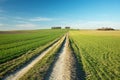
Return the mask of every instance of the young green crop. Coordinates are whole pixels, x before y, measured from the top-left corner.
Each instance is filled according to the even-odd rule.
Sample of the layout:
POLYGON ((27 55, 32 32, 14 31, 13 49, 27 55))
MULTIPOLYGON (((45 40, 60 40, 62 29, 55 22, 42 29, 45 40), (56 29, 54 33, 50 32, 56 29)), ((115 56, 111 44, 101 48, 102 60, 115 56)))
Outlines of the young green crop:
MULTIPOLYGON (((120 53, 119 55, 120 49, 120 31, 70 31, 70 37, 73 42, 71 43, 76 45, 78 45, 76 46, 80 49, 79 50, 75 50, 77 54, 77 56, 81 56, 79 57, 81 58, 85 73, 86 73, 86 79, 89 80, 119 80, 120 78, 120 53), (81 55, 78 55, 79 54, 81 55)), ((74 45, 73 47, 75 49, 76 49, 74 45)))
POLYGON ((49 42, 50 42, 61 35, 62 35, 67 31, 65 30, 39 30, 35 32, 24 33, 8 34, 0 34, 0 44, 1 42, 0 49, 0 63, 3 63, 10 60, 20 56, 25 53, 29 51, 29 50, 33 50, 40 46, 44 45, 49 42))
MULTIPOLYGON (((24 33, 10 34, 0 34, 1 37, 1 35, 5 38, 1 38, 1 40, 5 39, 7 41, 5 36, 11 36, 11 39, 9 40, 13 40, 12 41, 8 41, 11 43, 7 43, 7 42, 3 44, 0 44, 3 46, 0 46, 1 50, 0 51, 0 63, 1 61, 0 68, 0 78, 2 78, 6 75, 16 70, 17 69, 18 69, 28 62, 36 56, 38 55, 45 49, 56 42, 56 40, 57 40, 67 32, 66 30, 37 30, 39 31, 34 31, 27 33, 26 33, 27 31, 24 33), (12 35, 22 35, 25 34, 23 35, 27 37, 18 36, 20 37, 14 38, 16 39, 15 42, 12 42, 14 40, 12 35), (18 38, 20 39, 18 40, 17 38, 18 38), (32 36, 29 36, 30 35, 32 36), (5 48, 6 47, 8 48, 5 48)), ((5 42, 4 40, 3 42, 5 42)))

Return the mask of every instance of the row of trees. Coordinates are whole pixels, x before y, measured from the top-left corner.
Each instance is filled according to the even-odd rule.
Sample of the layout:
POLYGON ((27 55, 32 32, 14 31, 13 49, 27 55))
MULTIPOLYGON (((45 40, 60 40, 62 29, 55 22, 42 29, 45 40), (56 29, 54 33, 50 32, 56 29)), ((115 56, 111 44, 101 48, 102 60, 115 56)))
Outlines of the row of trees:
POLYGON ((99 28, 96 30, 116 30, 114 28, 106 27, 101 27, 103 28, 99 28))
MULTIPOLYGON (((62 27, 51 27, 51 29, 62 29, 62 27)), ((70 27, 65 27, 65 29, 70 29, 70 27)))

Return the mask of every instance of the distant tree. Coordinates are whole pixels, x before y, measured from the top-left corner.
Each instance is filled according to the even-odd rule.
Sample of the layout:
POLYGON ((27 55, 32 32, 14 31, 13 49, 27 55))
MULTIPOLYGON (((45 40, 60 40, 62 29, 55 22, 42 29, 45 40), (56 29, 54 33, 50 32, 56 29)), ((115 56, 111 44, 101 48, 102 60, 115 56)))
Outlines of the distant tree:
POLYGON ((103 27, 101 28, 96 29, 98 30, 102 30, 106 31, 111 30, 115 30, 115 29, 108 27, 103 27))
POLYGON ((65 29, 70 29, 70 27, 65 27, 65 29))
POLYGON ((61 27, 51 27, 51 29, 61 29, 61 27))

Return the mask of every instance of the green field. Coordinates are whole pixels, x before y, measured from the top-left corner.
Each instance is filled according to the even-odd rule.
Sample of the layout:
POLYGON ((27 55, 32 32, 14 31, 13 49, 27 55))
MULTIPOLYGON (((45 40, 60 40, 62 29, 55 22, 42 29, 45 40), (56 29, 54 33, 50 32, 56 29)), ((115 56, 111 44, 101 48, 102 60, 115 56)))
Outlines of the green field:
POLYGON ((29 32, 31 31, 25 32, 19 33, 19 32, 17 33, 16 31, 16 34, 11 34, 13 33, 9 34, 0 34, 0 63, 5 62, 12 59, 17 57, 29 51, 29 50, 33 50, 40 46, 41 46, 55 39, 61 35, 63 35, 61 34, 65 31, 59 30, 60 31, 56 30, 51 31, 53 30, 49 31, 50 30, 39 30, 41 31, 29 32))
POLYGON ((24 64, 34 57, 40 54, 43 50, 51 45, 57 40, 65 34, 67 30, 33 30, 29 31, 12 31, 0 32, 0 75, 1 79, 4 75, 11 73, 9 72, 12 72, 23 65, 24 64))
POLYGON ((85 30, 68 30, 59 29, 51 30, 47 29, 45 30, 36 30, 16 31, 0 31, 0 79, 2 79, 6 76, 19 69, 28 63, 32 60, 33 60, 49 47, 54 45, 57 41, 58 43, 40 60, 25 74, 18 80, 43 80, 48 72, 50 67, 57 58, 56 56, 58 56, 57 54, 67 38, 63 37, 68 31, 70 44, 69 48, 73 51, 73 55, 75 56, 75 60, 77 64, 76 68, 77 72, 76 73, 80 80, 120 80, 120 35, 120 31, 105 31, 85 30))
MULTIPOLYGON (((80 65, 83 65, 83 70, 85 74, 85 76, 84 74, 86 80, 120 80, 120 31, 84 31, 80 30, 82 31, 70 31, 69 36, 70 36, 71 44, 73 48, 76 53, 80 65)), ((82 73, 79 74, 82 75, 82 73)))

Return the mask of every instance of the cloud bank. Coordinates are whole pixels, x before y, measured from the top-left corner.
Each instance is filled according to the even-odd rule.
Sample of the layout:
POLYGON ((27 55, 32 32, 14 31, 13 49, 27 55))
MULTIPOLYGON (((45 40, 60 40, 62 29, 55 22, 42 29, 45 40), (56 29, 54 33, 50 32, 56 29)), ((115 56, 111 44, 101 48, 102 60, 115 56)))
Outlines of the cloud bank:
POLYGON ((29 20, 32 21, 52 21, 54 19, 48 18, 41 17, 37 17, 29 20))

